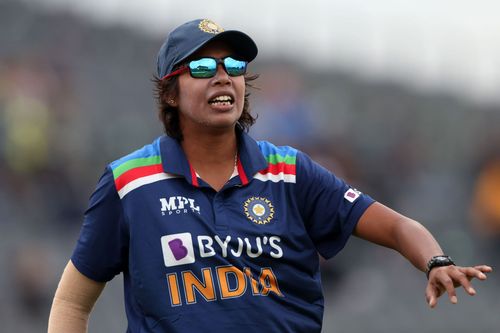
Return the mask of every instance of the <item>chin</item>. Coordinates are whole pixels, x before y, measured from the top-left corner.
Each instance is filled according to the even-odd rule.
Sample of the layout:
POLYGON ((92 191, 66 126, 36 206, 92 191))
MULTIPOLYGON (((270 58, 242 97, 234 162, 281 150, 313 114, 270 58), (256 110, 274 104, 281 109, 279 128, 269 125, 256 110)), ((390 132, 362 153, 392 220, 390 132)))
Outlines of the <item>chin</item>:
POLYGON ((232 112, 227 112, 229 113, 218 114, 213 116, 208 119, 207 118, 207 123, 209 123, 213 126, 222 127, 227 127, 234 126, 237 122, 240 117, 241 117, 241 113, 240 112, 237 116, 236 114, 232 112))

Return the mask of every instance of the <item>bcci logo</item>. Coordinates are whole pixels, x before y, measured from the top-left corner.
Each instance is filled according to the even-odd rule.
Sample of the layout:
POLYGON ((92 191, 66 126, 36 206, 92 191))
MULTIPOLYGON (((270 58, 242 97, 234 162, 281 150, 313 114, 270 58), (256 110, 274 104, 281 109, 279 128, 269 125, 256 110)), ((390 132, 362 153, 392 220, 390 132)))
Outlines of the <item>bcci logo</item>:
POLYGON ((245 201, 243 206, 246 217, 251 221, 257 224, 265 224, 270 223, 274 216, 274 207, 271 202, 271 201, 266 198, 262 197, 252 197, 245 201))
POLYGON ((198 26, 200 30, 204 32, 213 34, 217 34, 224 31, 224 29, 214 22, 210 20, 206 19, 203 19, 199 24, 198 26))

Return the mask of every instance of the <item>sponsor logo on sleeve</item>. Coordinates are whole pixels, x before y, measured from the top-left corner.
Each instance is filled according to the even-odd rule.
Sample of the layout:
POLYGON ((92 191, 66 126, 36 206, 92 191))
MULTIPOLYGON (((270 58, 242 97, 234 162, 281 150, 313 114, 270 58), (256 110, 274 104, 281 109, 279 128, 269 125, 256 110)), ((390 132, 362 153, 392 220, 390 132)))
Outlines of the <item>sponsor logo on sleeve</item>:
POLYGON ((361 195, 361 192, 355 189, 351 188, 350 188, 345 192, 344 197, 344 198, 348 201, 352 203, 361 195))

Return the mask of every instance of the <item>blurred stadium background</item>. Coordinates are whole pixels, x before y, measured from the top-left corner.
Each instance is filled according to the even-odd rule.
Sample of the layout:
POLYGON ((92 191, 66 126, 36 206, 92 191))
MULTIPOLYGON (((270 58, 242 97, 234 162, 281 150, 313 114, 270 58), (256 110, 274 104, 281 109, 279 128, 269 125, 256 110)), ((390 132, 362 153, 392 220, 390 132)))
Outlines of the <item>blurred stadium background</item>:
MULTIPOLYGON (((251 133, 257 138, 298 147, 360 189, 393 208, 422 222, 432 231, 445 250, 460 264, 488 263, 498 268, 500 245, 500 26, 498 18, 500 5, 493 1, 379 1, 376 5, 358 1, 311 1, 293 6, 290 1, 206 2, 191 1, 126 1, 0 0, 0 330, 7 332, 44 332, 52 296, 77 237, 86 203, 106 163, 151 141, 161 133, 151 89, 156 53, 168 31, 188 19, 207 16, 225 27, 236 27, 249 33, 260 47, 260 55, 250 69, 261 76, 252 97, 253 112, 260 116, 251 133)), ((459 305, 452 305, 442 298, 436 310, 429 310, 424 299, 425 276, 394 252, 353 238, 340 255, 322 265, 326 303, 324 332, 462 332, 471 328, 476 332, 497 332, 500 328, 499 272, 493 273, 487 283, 476 283, 477 297, 467 297, 459 291, 459 305)), ((104 291, 91 317, 90 332, 125 332, 121 277, 115 278, 104 291)))

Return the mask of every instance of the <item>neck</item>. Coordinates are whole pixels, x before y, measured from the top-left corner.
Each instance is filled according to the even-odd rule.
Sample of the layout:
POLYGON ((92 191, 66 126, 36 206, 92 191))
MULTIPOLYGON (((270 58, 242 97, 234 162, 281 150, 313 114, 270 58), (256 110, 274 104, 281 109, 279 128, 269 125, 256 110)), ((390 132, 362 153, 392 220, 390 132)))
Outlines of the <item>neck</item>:
POLYGON ((197 133, 194 135, 184 135, 181 145, 190 163, 195 167, 201 164, 218 164, 223 163, 229 160, 233 162, 236 152, 237 154, 237 142, 235 130, 218 133, 197 133))
POLYGON ((235 164, 235 159, 237 152, 237 143, 236 134, 233 128, 233 131, 222 132, 217 135, 205 135, 201 133, 196 133, 196 135, 185 135, 181 145, 191 166, 205 182, 218 192, 226 184, 234 170, 235 164))

